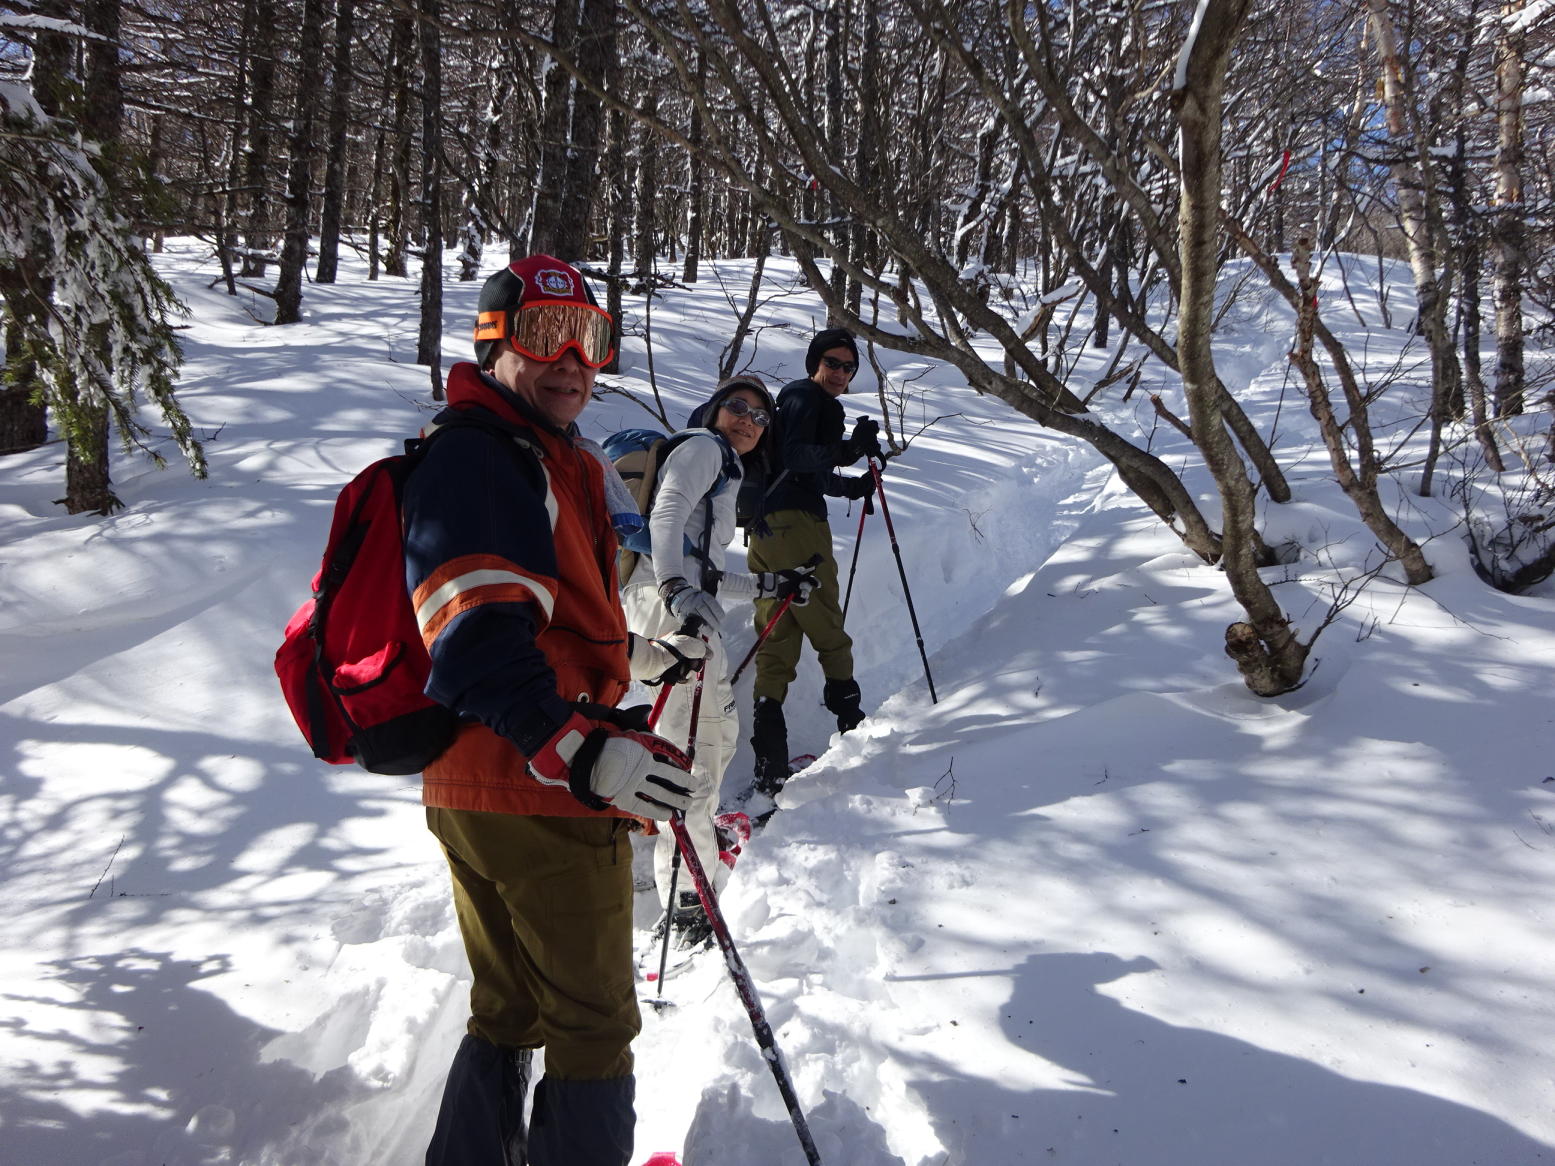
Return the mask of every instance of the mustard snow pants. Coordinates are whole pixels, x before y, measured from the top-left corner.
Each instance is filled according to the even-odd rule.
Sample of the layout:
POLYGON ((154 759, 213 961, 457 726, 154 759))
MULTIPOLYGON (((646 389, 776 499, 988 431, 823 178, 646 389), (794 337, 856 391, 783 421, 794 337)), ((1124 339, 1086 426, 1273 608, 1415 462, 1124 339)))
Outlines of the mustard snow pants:
MULTIPOLYGON (((788 686, 795 679, 804 639, 810 640, 827 680, 844 680, 853 678, 852 642, 844 628, 838 573, 829 523, 801 510, 785 510, 766 516, 771 535, 752 535, 746 556, 750 571, 773 571, 799 566, 817 553, 823 559, 815 574, 820 581, 804 608, 791 605, 758 651, 755 661, 754 697, 784 701, 788 686)), ((780 601, 770 598, 756 601, 755 626, 758 636, 776 610, 780 601)))

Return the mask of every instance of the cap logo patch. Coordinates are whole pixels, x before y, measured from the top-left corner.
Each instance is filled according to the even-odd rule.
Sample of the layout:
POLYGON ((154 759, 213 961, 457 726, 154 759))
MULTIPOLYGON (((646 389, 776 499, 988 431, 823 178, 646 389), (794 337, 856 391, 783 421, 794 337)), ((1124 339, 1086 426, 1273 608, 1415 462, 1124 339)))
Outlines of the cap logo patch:
POLYGON ((534 273, 533 282, 541 294, 553 297, 572 297, 575 291, 570 273, 556 269, 542 269, 534 273))

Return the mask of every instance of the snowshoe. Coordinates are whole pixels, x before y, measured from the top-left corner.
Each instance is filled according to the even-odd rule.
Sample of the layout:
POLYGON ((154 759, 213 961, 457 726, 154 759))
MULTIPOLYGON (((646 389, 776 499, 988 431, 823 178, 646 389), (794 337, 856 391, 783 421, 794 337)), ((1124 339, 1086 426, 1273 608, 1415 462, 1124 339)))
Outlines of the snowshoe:
POLYGON ((637 965, 643 979, 650 984, 660 980, 659 961, 664 960, 663 979, 668 980, 688 968, 697 955, 713 946, 714 940, 712 925, 705 913, 695 892, 680 892, 678 909, 662 914, 650 934, 648 943, 639 951, 637 965), (665 959, 664 940, 667 927, 670 931, 668 955, 665 959))
POLYGON ((717 814, 714 819, 714 826, 719 845, 719 860, 727 869, 732 870, 742 850, 744 844, 749 841, 752 830, 750 816, 742 811, 731 811, 717 814))

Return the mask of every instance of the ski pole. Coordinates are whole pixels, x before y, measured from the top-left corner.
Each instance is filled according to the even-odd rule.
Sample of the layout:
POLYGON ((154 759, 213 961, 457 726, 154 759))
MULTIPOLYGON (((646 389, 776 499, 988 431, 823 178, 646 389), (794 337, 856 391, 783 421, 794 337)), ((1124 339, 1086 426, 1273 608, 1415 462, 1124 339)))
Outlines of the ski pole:
MULTIPOLYGON (((668 947, 676 901, 676 896, 681 857, 678 846, 672 857, 672 866, 667 898, 665 921, 658 978, 661 990, 660 996, 649 1002, 658 1008, 668 1003, 662 996, 662 986, 667 965, 668 947)), ((706 656, 696 666, 696 683, 693 692, 686 753, 688 760, 695 761, 696 739, 705 674, 706 656)), ((656 728, 670 692, 674 685, 665 682, 649 716, 648 725, 650 731, 656 728)), ((705 621, 693 615, 679 630, 679 634, 698 636, 705 621)), ((708 642, 706 636, 702 636, 704 644, 708 642)))
MULTIPOLYGON (((662 940, 658 976, 660 994, 652 1003, 658 1008, 667 1003, 662 994, 674 917, 677 905, 677 887, 682 858, 681 851, 678 845, 672 857, 672 865, 667 898, 665 924, 662 940)), ((705 656, 696 670, 696 680, 692 695, 686 756, 693 763, 696 751, 696 736, 705 681, 706 661, 705 656)))
POLYGON ((737 991, 751 1021, 758 1045, 769 1065, 810 1166, 822 1166, 819 1155, 770 1024, 767 1020, 755 985, 735 946, 684 822, 684 814, 676 812, 669 821, 686 866, 691 875, 737 991))
POLYGON ((884 492, 881 472, 874 459, 869 459, 892 549, 897 565, 919 652, 923 663, 932 703, 937 704, 937 698, 922 635, 912 599, 905 568, 884 492))
MULTIPOLYGON (((730 678, 729 682, 732 687, 757 652, 761 645, 773 630, 776 624, 794 602, 796 596, 792 593, 784 598, 730 678)), ((816 553, 799 566, 809 568, 817 568, 824 562, 823 555, 816 553)))
POLYGON ((866 517, 872 512, 873 508, 870 499, 866 498, 860 512, 858 527, 842 612, 845 621, 850 602, 857 566, 866 517))
POLYGON ((762 644, 791 605, 794 597, 790 595, 782 601, 730 678, 731 687, 735 684, 762 644))

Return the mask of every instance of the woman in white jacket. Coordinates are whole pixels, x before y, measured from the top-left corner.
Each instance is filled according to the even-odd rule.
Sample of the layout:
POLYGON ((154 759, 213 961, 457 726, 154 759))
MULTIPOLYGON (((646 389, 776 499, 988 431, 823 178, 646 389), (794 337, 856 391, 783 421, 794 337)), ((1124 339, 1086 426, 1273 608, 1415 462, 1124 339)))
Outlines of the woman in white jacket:
MULTIPOLYGON (((663 641, 696 617, 708 647, 697 727, 693 768, 707 794, 686 813, 687 830, 716 892, 727 878, 714 825, 722 777, 737 746, 739 730, 720 627, 724 603, 793 594, 795 603, 804 603, 815 584, 812 571, 803 568, 777 573, 724 572, 725 549, 736 531, 736 499, 747 465, 755 465, 768 445, 775 409, 770 395, 758 377, 738 376, 721 382, 707 402, 691 416, 700 426, 677 433, 675 446, 659 466, 648 523, 652 552, 640 557, 621 595, 631 632, 663 641)), ((707 943, 712 933, 688 875, 681 872, 676 906, 669 918, 677 947, 685 951, 707 943)), ((688 741, 695 676, 672 688, 654 731, 677 744, 688 741)), ((655 874, 662 903, 669 914, 668 892, 675 851, 673 833, 663 831, 655 850, 655 874)))

